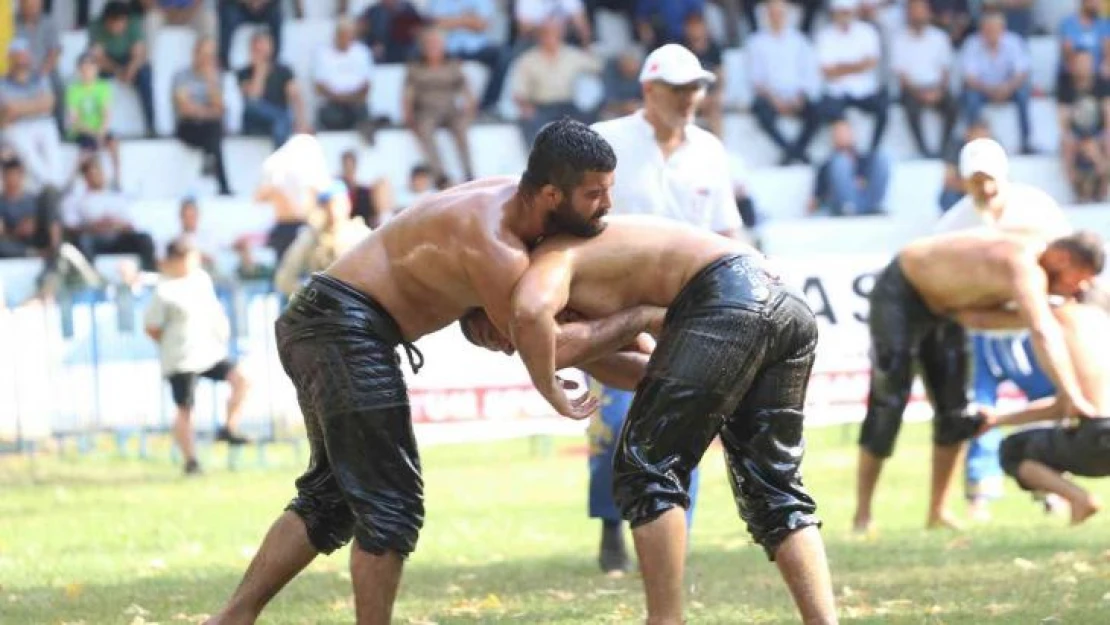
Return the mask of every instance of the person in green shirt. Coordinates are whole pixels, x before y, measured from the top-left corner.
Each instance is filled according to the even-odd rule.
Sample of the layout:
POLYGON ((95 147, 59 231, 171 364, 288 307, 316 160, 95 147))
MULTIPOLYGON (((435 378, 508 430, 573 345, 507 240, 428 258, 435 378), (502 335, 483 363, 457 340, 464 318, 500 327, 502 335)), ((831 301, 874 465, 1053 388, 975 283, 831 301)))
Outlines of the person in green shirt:
POLYGON ((82 152, 94 154, 103 149, 108 151, 115 171, 118 171, 119 155, 119 144, 110 131, 112 110, 113 90, 109 81, 99 77, 97 64, 92 53, 85 53, 79 57, 75 79, 66 87, 64 107, 65 105, 66 134, 69 139, 75 140, 82 152))
POLYGON ((115 78, 121 83, 131 85, 138 91, 148 134, 153 133, 153 94, 152 77, 141 19, 131 15, 126 2, 113 0, 105 4, 100 18, 90 28, 91 50, 98 66, 101 78, 115 78))

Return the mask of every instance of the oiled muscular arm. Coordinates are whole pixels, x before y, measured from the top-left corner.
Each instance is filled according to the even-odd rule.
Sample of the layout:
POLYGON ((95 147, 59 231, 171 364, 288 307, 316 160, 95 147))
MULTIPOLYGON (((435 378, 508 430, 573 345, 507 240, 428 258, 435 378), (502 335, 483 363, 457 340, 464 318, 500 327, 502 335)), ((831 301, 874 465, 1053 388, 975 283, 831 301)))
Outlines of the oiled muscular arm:
POLYGON ((1005 426, 1015 426, 1038 422, 1060 420, 1067 416, 1066 401, 1059 397, 1046 397, 1029 403, 1023 410, 1003 415, 991 417, 990 423, 992 427, 1005 426))
POLYGON ((1051 308, 1047 291, 1047 278, 1042 268, 1030 256, 1024 255, 1011 262, 1011 268, 1014 293, 1020 315, 1025 319, 1030 330, 1034 348, 1039 362, 1051 379, 1056 382, 1058 391, 1080 415, 1092 415, 1095 409, 1083 395, 1062 328, 1051 308))
POLYGON ((593 407, 577 402, 572 404, 567 397, 555 373, 561 366, 571 366, 592 361, 606 354, 611 354, 630 342, 647 327, 651 319, 645 309, 632 309, 592 322, 572 322, 561 329, 555 318, 568 304, 573 270, 573 249, 552 249, 534 254, 530 266, 518 283, 513 295, 509 337, 518 350, 536 388, 561 414, 574 418, 585 418, 593 407))
POLYGON ((1017 310, 995 309, 977 309, 961 311, 954 314, 955 320, 961 325, 967 328, 977 330, 1014 330, 1028 328, 1028 323, 1017 310))

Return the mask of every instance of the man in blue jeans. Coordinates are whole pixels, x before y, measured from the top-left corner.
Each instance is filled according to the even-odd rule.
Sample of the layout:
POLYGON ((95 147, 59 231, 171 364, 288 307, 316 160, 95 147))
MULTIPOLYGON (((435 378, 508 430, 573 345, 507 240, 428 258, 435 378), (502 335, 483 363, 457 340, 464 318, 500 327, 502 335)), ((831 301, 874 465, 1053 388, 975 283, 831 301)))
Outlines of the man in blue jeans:
POLYGON ((272 136, 275 149, 280 148, 296 129, 306 132, 307 126, 304 105, 291 68, 275 61, 273 38, 268 30, 261 28, 251 36, 250 64, 237 72, 237 79, 244 97, 243 122, 243 134, 260 134, 272 136))
MULTIPOLYGON (((1009 381, 1016 385, 1030 402, 1055 395, 1055 387, 1038 364, 1028 335, 974 335, 974 378, 973 399, 977 406, 994 409, 998 399, 998 387, 1002 382, 1009 381)), ((972 517, 982 521, 990 517, 986 502, 999 496, 1004 476, 1000 462, 999 451, 1003 437, 999 429, 992 429, 971 441, 967 454, 966 467, 967 496, 970 503, 972 517)))
POLYGON ((1000 11, 984 11, 980 21, 979 32, 969 38, 962 48, 960 61, 964 85, 961 101, 962 112, 967 121, 980 120, 985 105, 1012 102, 1016 106, 1019 120, 1022 153, 1032 153, 1030 115, 1029 109, 1031 93, 1030 73, 1031 63, 1026 43, 1016 33, 1006 31, 1006 18, 1000 11))
POLYGON ((816 176, 814 192, 809 212, 832 216, 872 215, 883 213, 882 206, 890 180, 890 160, 885 154, 877 150, 869 154, 861 154, 856 146, 851 124, 846 120, 842 119, 835 122, 831 128, 833 151, 829 158, 819 169, 816 176))
POLYGON ((230 68, 229 59, 231 46, 234 34, 238 27, 245 23, 264 24, 273 35, 276 54, 280 54, 282 38, 282 3, 278 0, 219 0, 218 5, 219 39, 219 60, 223 68, 230 68))

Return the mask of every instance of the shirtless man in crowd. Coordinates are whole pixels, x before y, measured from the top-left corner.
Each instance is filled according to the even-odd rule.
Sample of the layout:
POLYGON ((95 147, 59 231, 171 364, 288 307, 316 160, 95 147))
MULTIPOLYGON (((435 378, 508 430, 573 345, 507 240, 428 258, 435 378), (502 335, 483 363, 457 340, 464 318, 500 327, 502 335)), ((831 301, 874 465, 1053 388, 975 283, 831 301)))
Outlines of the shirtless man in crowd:
POLYGON ((835 602, 814 500, 802 486, 799 468, 803 451, 803 407, 817 342, 816 319, 800 293, 784 285, 756 251, 745 244, 680 223, 640 216, 610 218, 601 234, 588 239, 561 236, 547 239, 532 253, 532 262, 513 294, 511 338, 540 393, 563 415, 578 416, 555 372, 565 365, 558 356, 558 316, 566 309, 589 318, 604 318, 639 306, 667 307, 666 324, 651 329, 659 337, 621 433, 614 462, 614 492, 624 519, 630 521, 644 581, 649 621, 653 625, 682 624, 689 476, 714 438, 722 439, 739 511, 753 537, 777 564, 806 624, 836 623, 835 602))
MULTIPOLYGON (((918 239, 903 249, 877 279, 871 294, 869 323, 872 346, 872 371, 867 413, 861 429, 856 524, 870 523, 872 497, 885 459, 892 454, 912 385, 912 355, 926 337, 951 316, 970 329, 1029 328, 1034 345, 1046 355, 1041 364, 1059 383, 1058 388, 1080 414, 1093 414, 1094 409, 1079 386, 1059 325, 1050 307, 1049 294, 1072 298, 1103 268, 1102 240, 1090 232, 1078 232, 1046 242, 1038 235, 979 228, 918 239)), ((945 366, 930 369, 948 372, 942 376, 925 376, 926 389, 938 408, 934 417, 934 444, 941 446, 958 444, 976 430, 976 422, 968 415, 965 387, 966 361, 957 358, 945 366)))
MULTIPOLYGON (((386 625, 390 620, 405 558, 414 550, 424 516, 421 469, 397 346, 404 346, 414 372, 423 362, 412 342, 452 323, 473 307, 485 308, 496 327, 507 335, 514 287, 529 265, 528 249, 542 237, 558 233, 587 237, 598 233, 609 206, 615 158, 610 146, 596 133, 578 122, 564 120, 551 123, 538 134, 521 179, 493 178, 462 185, 425 199, 376 231, 294 295, 275 327, 281 363, 296 387, 311 447, 309 469, 296 481, 297 495, 270 529, 238 588, 212 623, 253 623, 270 599, 320 553, 330 553, 355 537, 350 563, 359 625, 386 625)), ((599 321, 577 321, 563 325, 559 361, 582 363, 612 353, 662 318, 655 308, 628 308, 599 321)), ((572 415, 585 417, 594 409, 597 400, 581 399, 564 408, 572 415)))
MULTIPOLYGON (((1054 309, 1053 313, 1061 326, 1080 390, 1090 402, 1093 412, 1067 425, 1059 423, 1021 431, 1004 438, 1000 449, 1001 463, 1006 473, 1015 479, 1023 489, 1056 494, 1070 503, 1072 524, 1082 523, 1104 506, 1098 498, 1063 476, 1063 472, 1086 477, 1110 477, 1110 356, 1102 342, 1090 338, 1110 335, 1110 318, 1105 309, 1091 304, 1072 302, 1054 309)), ((1069 415, 1067 400, 1058 395, 1032 402, 1023 410, 1003 416, 987 415, 986 428, 1065 420, 1069 415)), ((1037 359, 1043 362, 1048 356, 1038 349, 1037 359)))

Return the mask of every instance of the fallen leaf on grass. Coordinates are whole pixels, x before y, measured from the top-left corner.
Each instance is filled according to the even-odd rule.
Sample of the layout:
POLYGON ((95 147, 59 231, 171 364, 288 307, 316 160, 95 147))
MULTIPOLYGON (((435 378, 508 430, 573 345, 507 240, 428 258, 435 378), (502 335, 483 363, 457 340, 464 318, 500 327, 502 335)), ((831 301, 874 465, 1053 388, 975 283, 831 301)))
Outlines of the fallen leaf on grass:
POLYGON ((354 602, 353 597, 344 597, 333 600, 329 605, 329 609, 332 611, 342 611, 354 608, 354 602))
POLYGON ((7 598, 8 602, 11 603, 15 603, 19 601, 20 599, 19 595, 13 594, 9 594, 7 598))
POLYGON ((1104 602, 1110 602, 1110 592, 1107 592, 1107 593, 1103 595, 1102 600, 1104 602))
POLYGON ((1076 552, 1072 551, 1056 552, 1052 558, 1052 562, 1057 564, 1066 563, 1075 560, 1077 556, 1076 552))
POLYGON ((77 583, 70 583, 64 587, 65 597, 72 599, 79 597, 83 592, 83 584, 77 583))
POLYGON ((156 621, 147 621, 141 616, 136 615, 132 620, 129 625, 159 625, 156 621))
POLYGON ((844 585, 841 590, 841 596, 845 598, 850 598, 855 594, 853 589, 850 586, 844 585))
POLYGON ((1078 573, 1083 574, 1090 573, 1094 570, 1092 566, 1086 562, 1082 561, 1076 561, 1072 566, 1073 570, 1078 573))
POLYGON ((945 550, 949 551, 966 549, 970 547, 972 543, 971 538, 965 535, 956 538, 948 542, 945 546, 945 550))
POLYGON ((1033 562, 1023 558, 1014 558, 1013 563, 1014 565, 1023 570, 1033 570, 1037 568, 1037 565, 1033 562))
POLYGON ((1054 616, 1048 616, 1041 620, 1041 624, 1053 624, 1061 622, 1058 617, 1054 616))
POLYGON ((134 603, 124 609, 123 614, 127 616, 147 616, 151 613, 140 605, 134 603))
POLYGON ((870 605, 862 604, 864 605, 846 606, 844 608, 845 613, 850 619, 864 618, 869 617, 874 615, 874 610, 870 605))
POLYGON ((1054 580, 1056 583, 1069 585, 1073 585, 1078 583, 1078 579, 1073 575, 1067 574, 1057 576, 1054 580))
POLYGON ((576 596, 574 593, 562 590, 552 589, 548 589, 547 594, 553 598, 558 601, 569 601, 574 600, 576 596))
POLYGON ((184 621, 198 625, 205 622, 210 618, 210 614, 199 614, 191 615, 183 613, 173 615, 172 620, 179 621, 184 621))
POLYGON ((449 594, 459 594, 463 592, 463 588, 461 586, 454 584, 449 584, 445 591, 449 594))
POLYGON ((935 615, 944 613, 945 609, 939 605, 935 604, 926 609, 926 613, 931 615, 935 615))
POLYGON ((484 612, 504 609, 498 595, 490 594, 483 599, 477 600, 468 599, 460 601, 448 609, 448 613, 454 616, 478 616, 484 612))
POLYGON ((693 609, 700 610, 705 608, 704 604, 698 601, 692 601, 690 604, 691 609, 693 609))
POLYGON ((990 615, 995 616, 1013 611, 1017 607, 1013 604, 1001 604, 991 603, 986 606, 986 610, 990 615))
POLYGON ((434 621, 417 618, 411 618, 406 621, 406 625, 438 625, 438 623, 434 621))

